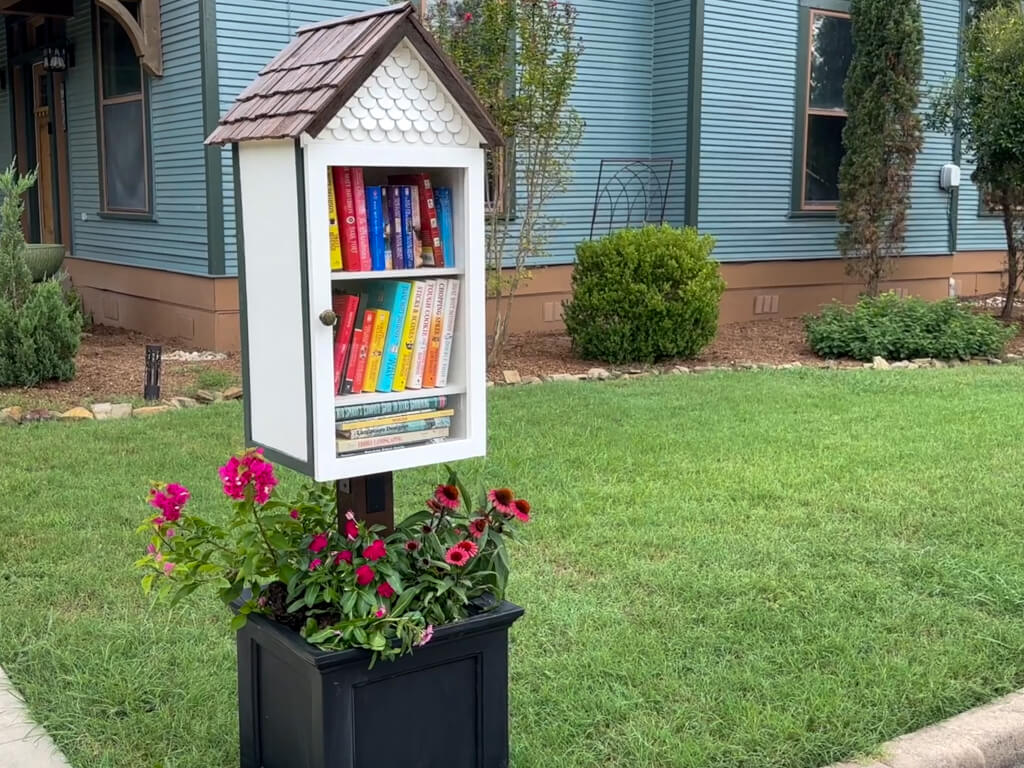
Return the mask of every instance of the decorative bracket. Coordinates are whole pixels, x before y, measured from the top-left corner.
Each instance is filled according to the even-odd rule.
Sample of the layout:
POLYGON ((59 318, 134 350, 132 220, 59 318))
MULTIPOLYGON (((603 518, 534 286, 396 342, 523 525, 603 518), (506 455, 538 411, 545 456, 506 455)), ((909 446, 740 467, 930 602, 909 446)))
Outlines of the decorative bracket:
POLYGON ((140 19, 136 20, 132 13, 126 8, 120 0, 96 0, 98 6, 110 13, 125 30, 144 69, 152 75, 158 77, 163 76, 163 68, 160 0, 141 0, 139 8, 140 19))

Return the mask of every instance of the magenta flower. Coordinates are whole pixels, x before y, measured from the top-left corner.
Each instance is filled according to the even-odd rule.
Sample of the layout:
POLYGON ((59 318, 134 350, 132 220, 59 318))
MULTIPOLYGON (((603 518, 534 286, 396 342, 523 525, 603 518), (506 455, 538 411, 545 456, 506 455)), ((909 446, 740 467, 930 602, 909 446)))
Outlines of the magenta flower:
POLYGON ((146 550, 148 554, 152 555, 156 554, 156 547, 151 543, 147 545, 147 549, 146 550))
POLYGON ((222 480, 224 493, 234 500, 245 500, 248 487, 252 487, 254 501, 259 504, 264 504, 269 500, 272 490, 279 483, 274 474, 273 465, 262 458, 262 449, 257 449, 246 453, 240 458, 236 456, 231 457, 225 465, 219 468, 219 474, 222 480))
POLYGON ((380 619, 385 617, 387 615, 387 611, 385 607, 381 607, 376 610, 375 616, 380 619))
POLYGON ((417 646, 421 647, 424 646, 430 642, 432 638, 434 633, 434 629, 433 625, 427 625, 422 634, 417 646))
POLYGON ((168 528, 165 532, 165 534, 166 538, 171 539, 169 538, 174 538, 176 534, 176 532, 174 528, 168 528))
POLYGON ((327 533, 319 533, 314 536, 309 546, 309 550, 314 553, 318 553, 325 549, 328 546, 329 540, 327 533))
POLYGON ((346 520, 345 525, 345 534, 348 539, 353 541, 357 539, 359 532, 357 523, 352 520, 346 520))
POLYGON ((309 569, 310 571, 314 571, 320 567, 323 563, 319 557, 310 562, 309 569))
POLYGON ((176 566, 174 562, 165 562, 163 568, 164 566, 164 571, 166 575, 170 575, 174 570, 176 566))
POLYGON ((298 510, 299 509, 292 509, 289 514, 292 519, 297 520, 300 518, 300 514, 298 510))

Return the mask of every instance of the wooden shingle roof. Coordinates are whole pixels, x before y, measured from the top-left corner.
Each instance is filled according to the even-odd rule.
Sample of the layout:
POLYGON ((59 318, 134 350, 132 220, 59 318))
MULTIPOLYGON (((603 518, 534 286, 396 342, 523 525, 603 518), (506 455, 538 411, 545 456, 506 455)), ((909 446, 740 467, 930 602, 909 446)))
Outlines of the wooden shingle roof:
POLYGON ((406 3, 305 27, 299 30, 296 36, 259 74, 256 80, 244 90, 207 139, 207 144, 220 144, 250 140, 296 138, 304 133, 316 137, 359 88, 405 37, 409 41, 474 124, 489 146, 496 147, 504 144, 500 132, 472 89, 420 21, 412 4, 406 3))

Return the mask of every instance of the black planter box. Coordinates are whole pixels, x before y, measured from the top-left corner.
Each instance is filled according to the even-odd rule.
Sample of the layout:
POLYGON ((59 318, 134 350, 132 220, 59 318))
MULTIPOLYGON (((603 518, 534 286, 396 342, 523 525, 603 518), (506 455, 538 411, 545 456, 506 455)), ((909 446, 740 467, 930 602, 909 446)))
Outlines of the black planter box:
POLYGON ((255 614, 237 635, 241 768, 505 768, 508 764, 508 627, 523 614, 523 609, 505 601, 494 610, 436 630, 430 643, 393 662, 380 661, 370 670, 370 653, 360 650, 325 652, 312 647, 294 631, 255 614))

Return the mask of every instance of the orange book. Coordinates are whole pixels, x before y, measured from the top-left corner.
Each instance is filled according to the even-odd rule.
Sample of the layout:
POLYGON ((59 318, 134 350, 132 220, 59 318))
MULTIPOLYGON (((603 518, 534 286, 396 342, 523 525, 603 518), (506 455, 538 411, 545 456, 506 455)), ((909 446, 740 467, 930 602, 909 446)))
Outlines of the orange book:
POLYGON ((352 373, 352 394, 360 394, 363 390, 363 384, 368 361, 369 342, 375 323, 375 311, 367 310, 364 315, 358 347, 353 347, 353 352, 356 356, 352 373))
POLYGON ((389 325, 390 312, 377 308, 375 312, 372 333, 369 337, 364 330, 364 340, 369 338, 365 373, 363 381, 363 392, 372 392, 376 390, 381 368, 389 325))
POLYGON ((436 386, 437 377, 443 333, 443 324, 448 284, 446 280, 438 280, 434 298, 434 306, 429 329, 429 335, 422 384, 422 388, 431 388, 436 386))

